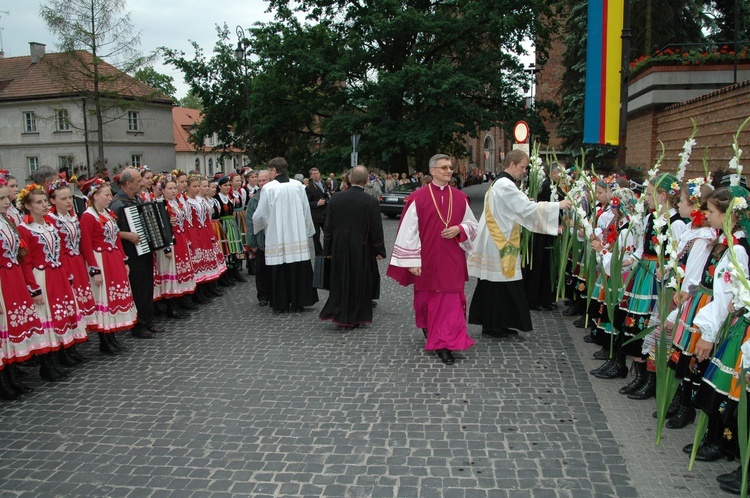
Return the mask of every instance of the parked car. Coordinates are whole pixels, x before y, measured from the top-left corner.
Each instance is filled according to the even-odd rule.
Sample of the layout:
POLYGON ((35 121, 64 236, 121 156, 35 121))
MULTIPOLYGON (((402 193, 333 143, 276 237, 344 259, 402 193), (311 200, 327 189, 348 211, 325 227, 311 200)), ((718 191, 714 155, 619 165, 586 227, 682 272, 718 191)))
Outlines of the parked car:
POLYGON ((381 213, 391 219, 395 218, 401 214, 406 200, 412 192, 417 189, 421 185, 415 182, 413 183, 408 183, 396 186, 391 192, 384 194, 380 197, 380 207, 381 213))

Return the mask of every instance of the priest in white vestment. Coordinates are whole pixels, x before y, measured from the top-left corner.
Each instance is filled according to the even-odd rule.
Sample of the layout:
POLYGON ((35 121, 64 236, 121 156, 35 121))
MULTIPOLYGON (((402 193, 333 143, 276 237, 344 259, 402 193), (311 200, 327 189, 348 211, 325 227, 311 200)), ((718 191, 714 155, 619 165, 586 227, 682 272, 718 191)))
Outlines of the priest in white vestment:
POLYGON ((482 334, 494 337, 504 337, 522 331, 532 331, 531 321, 521 269, 521 226, 535 233, 558 235, 559 210, 570 208, 571 204, 567 199, 560 202, 533 202, 517 188, 516 181, 524 175, 530 159, 524 151, 516 149, 507 155, 504 163, 505 169, 491 186, 485 197, 483 213, 480 219, 477 237, 468 258, 468 275, 479 278, 471 303, 469 313, 469 323, 482 325, 482 334))
POLYGON ((265 261, 271 272, 272 284, 271 306, 275 312, 300 311, 318 301, 317 291, 312 287, 312 269, 311 258, 314 253, 311 249, 312 242, 311 238, 315 232, 309 205, 303 183, 288 177, 288 166, 284 158, 277 157, 271 160, 268 165, 268 172, 272 179, 261 191, 257 209, 253 215, 253 229, 256 234, 265 229, 265 261))

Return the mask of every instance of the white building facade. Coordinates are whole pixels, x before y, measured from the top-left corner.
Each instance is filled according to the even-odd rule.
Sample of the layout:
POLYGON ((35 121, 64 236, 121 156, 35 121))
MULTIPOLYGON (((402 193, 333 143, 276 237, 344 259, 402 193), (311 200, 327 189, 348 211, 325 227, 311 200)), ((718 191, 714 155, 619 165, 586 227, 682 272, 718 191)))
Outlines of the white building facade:
MULTIPOLYGON (((70 173, 91 175, 96 173, 98 153, 96 116, 92 113, 93 103, 74 93, 62 91, 52 82, 39 81, 47 73, 38 67, 45 56, 43 49, 39 52, 39 44, 32 44, 32 56, 0 59, 0 168, 9 170, 22 184, 38 166, 46 165, 55 168, 69 167, 70 173), (35 84, 25 84, 27 79, 33 79, 35 84), (88 142, 84 130, 88 130, 88 142)), ((155 170, 169 170, 175 167, 176 159, 174 137, 172 127, 172 102, 168 97, 161 96, 152 99, 132 100, 138 104, 128 109, 113 108, 105 111, 103 129, 105 165, 110 173, 116 173, 126 166, 148 165, 155 170)), ((146 89, 139 87, 141 93, 152 89, 142 84, 146 89)))

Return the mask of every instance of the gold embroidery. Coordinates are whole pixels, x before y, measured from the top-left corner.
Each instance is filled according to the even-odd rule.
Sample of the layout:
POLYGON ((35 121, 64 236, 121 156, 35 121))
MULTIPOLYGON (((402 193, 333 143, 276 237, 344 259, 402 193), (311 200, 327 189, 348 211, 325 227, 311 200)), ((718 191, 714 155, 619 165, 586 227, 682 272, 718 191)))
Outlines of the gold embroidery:
POLYGON ((505 237, 495 220, 491 212, 489 201, 491 194, 490 190, 485 199, 485 215, 489 232, 495 244, 499 248, 502 267, 502 272, 504 276, 511 278, 515 276, 516 266, 517 259, 520 253, 520 226, 516 223, 513 224, 510 239, 505 237))

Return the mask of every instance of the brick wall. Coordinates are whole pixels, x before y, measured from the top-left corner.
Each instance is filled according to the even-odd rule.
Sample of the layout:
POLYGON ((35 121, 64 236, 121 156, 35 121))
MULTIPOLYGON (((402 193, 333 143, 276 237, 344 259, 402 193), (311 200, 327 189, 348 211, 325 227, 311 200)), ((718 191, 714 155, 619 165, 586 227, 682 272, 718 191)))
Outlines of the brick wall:
MULTIPOLYGON (((697 145, 693 148, 688 173, 703 173, 703 157, 705 149, 709 147, 708 163, 711 172, 719 169, 726 170, 729 161, 733 156, 732 139, 742 121, 750 115, 750 81, 744 81, 698 98, 668 107, 657 113, 655 117, 657 133, 656 137, 664 143, 666 154, 662 169, 675 171, 680 161, 678 155, 681 151, 684 143, 692 132, 691 118, 695 119, 698 127, 698 132, 695 138, 697 145)), ((740 148, 750 152, 750 125, 747 125, 739 137, 740 148)), ((743 163, 748 163, 747 154, 744 154, 743 163)), ((750 168, 745 168, 746 172, 750 172, 750 168)))
POLYGON ((657 133, 655 112, 652 110, 629 118, 627 132, 627 141, 626 166, 638 169, 644 172, 651 168, 655 161, 654 153, 657 133))
MULTIPOLYGON (((565 46, 562 35, 554 35, 548 48, 548 57, 547 61, 544 65, 540 65, 538 58, 536 64, 536 73, 535 100, 547 100, 555 102, 559 105, 561 100, 560 90, 565 70, 563 63, 563 57, 565 50, 565 46)), ((541 115, 544 121, 545 126, 550 135, 548 147, 562 150, 562 140, 558 138, 556 133, 559 122, 559 118, 550 116, 548 112, 542 112, 541 115)), ((564 22, 561 18, 558 22, 564 22)))

